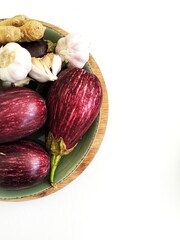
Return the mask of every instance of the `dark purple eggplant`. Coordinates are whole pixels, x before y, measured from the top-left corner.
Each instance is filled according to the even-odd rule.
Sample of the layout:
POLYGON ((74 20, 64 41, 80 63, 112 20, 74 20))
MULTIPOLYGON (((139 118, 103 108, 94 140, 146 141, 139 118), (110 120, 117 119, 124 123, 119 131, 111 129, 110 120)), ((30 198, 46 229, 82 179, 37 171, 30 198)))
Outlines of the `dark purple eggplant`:
POLYGON ((90 73, 83 69, 75 68, 63 70, 58 76, 58 79, 54 82, 50 88, 47 99, 48 118, 47 125, 47 132, 48 132, 46 145, 52 156, 51 161, 51 166, 50 179, 51 185, 54 185, 54 175, 58 164, 61 157, 70 153, 74 148, 80 139, 89 128, 92 124, 99 113, 102 101, 102 89, 101 84, 99 80, 96 75, 90 73))
POLYGON ((0 143, 10 142, 16 140, 20 139, 32 133, 37 131, 39 128, 43 126, 46 120, 47 116, 47 111, 45 102, 43 98, 39 94, 32 90, 25 88, 17 87, 15 88, 11 88, 0 92, 0 143))
POLYGON ((45 55, 46 53, 47 55, 48 46, 48 42, 43 39, 39 39, 41 40, 30 42, 25 42, 19 43, 20 45, 28 50, 31 55, 31 57, 41 57, 45 55))
POLYGON ((26 140, 21 140, 16 142, 3 144, 0 145, 0 187, 10 189, 23 189, 37 184, 43 181, 47 176, 49 172, 50 166, 50 159, 49 155, 44 148, 40 145, 34 142, 26 140))

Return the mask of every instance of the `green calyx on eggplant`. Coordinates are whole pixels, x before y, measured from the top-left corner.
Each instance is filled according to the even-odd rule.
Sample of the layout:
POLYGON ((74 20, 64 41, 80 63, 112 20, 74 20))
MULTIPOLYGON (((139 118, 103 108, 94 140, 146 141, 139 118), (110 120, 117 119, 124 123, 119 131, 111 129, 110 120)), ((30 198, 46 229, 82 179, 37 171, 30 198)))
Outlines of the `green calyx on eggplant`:
POLYGON ((103 96, 101 84, 97 76, 83 69, 75 68, 69 68, 63 71, 58 75, 58 79, 52 84, 48 93, 47 102, 48 115, 47 126, 47 137, 46 144, 47 148, 51 154, 51 160, 50 181, 52 186, 55 186, 55 182, 54 178, 56 169, 62 156, 69 154, 73 150, 80 139, 90 127, 98 115, 99 114, 103 96))
POLYGON ((58 139, 54 139, 53 135, 50 131, 47 138, 46 145, 47 148, 50 152, 52 157, 51 158, 51 163, 50 180, 51 186, 55 187, 54 178, 57 167, 62 156, 68 155, 72 150, 73 152, 74 147, 73 147, 69 149, 66 148, 66 144, 64 142, 63 138, 61 137, 58 139))
POLYGON ((49 173, 50 165, 50 159, 49 155, 45 149, 40 145, 32 141, 28 140, 21 140, 14 142, 10 143, 0 144, 0 187, 5 188, 11 190, 25 189, 26 188, 31 187, 40 183, 46 179, 49 173))

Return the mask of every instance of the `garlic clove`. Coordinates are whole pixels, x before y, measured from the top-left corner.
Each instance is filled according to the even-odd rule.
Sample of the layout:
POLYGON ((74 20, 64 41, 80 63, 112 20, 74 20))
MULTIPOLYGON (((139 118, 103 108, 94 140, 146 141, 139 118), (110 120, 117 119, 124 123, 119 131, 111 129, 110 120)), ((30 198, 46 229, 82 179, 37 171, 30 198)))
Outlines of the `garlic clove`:
POLYGON ((57 78, 57 74, 60 72, 62 64, 62 61, 59 55, 52 53, 48 53, 50 54, 47 54, 41 58, 37 58, 33 57, 32 60, 32 68, 30 72, 29 71, 29 76, 30 76, 39 82, 55 81, 57 78))
POLYGON ((68 35, 58 40, 57 45, 55 49, 55 51, 61 58, 63 62, 64 60, 67 64, 68 62, 68 66, 72 66, 80 68, 83 68, 85 64, 89 59, 89 51, 90 45, 81 35, 75 34, 68 34, 68 35))
POLYGON ((32 62, 32 68, 29 74, 29 76, 36 80, 36 81, 40 82, 44 82, 56 80, 56 77, 50 72, 51 71, 47 72, 47 68, 42 64, 40 60, 36 59, 36 61, 33 57, 32 62))
POLYGON ((52 62, 51 67, 53 75, 57 75, 60 71, 62 66, 62 61, 59 55, 55 54, 54 55, 53 59, 52 57, 52 62))

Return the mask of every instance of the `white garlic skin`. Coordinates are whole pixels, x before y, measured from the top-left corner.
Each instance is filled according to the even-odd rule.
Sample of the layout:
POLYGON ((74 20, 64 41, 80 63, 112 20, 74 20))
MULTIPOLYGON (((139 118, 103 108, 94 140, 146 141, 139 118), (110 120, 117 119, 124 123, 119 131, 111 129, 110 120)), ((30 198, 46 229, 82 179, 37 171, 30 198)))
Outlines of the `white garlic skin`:
POLYGON ((56 46, 55 51, 61 57, 62 61, 65 61, 70 66, 81 68, 83 68, 86 63, 89 59, 89 51, 90 45, 81 35, 71 33, 73 34, 68 34, 68 35, 59 39, 56 46))
POLYGON ((32 68, 30 72, 29 71, 29 76, 33 78, 35 80, 39 82, 42 82, 53 81, 57 80, 57 74, 60 72, 62 64, 62 61, 59 55, 51 53, 49 53, 41 58, 37 58, 33 57, 32 60, 32 68))
POLYGON ((13 83, 9 81, 3 81, 1 82, 1 86, 4 88, 8 88, 13 86, 16 87, 22 87, 29 84, 30 80, 33 80, 31 78, 27 77, 25 79, 17 81, 18 82, 13 83))
POLYGON ((20 44, 13 42, 11 42, 0 48, 0 78, 2 81, 6 81, 14 83, 22 80, 26 77, 31 69, 32 65, 31 60, 31 56, 29 52, 24 48, 19 45, 20 44))
POLYGON ((60 56, 56 54, 54 54, 53 60, 52 64, 51 69, 53 75, 58 76, 56 75, 60 72, 62 65, 62 60, 60 56))

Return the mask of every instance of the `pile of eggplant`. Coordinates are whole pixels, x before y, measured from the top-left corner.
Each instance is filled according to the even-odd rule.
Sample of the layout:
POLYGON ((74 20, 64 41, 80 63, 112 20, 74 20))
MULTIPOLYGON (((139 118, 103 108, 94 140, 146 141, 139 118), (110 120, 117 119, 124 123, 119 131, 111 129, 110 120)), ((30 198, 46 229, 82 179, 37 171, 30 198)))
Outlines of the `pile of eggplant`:
MULTIPOLYGON (((65 66, 63 70, 58 75, 56 81, 49 83, 37 83, 30 81, 28 85, 21 87, 12 86, 6 89, 0 88, 0 187, 13 190, 28 188, 40 183, 48 179, 50 185, 55 186, 55 182, 54 178, 57 167, 62 156, 69 154, 76 146, 81 138, 90 127, 98 115, 100 111, 102 100, 102 86, 97 76, 82 68, 72 67, 65 66), (38 140, 29 140, 28 137, 42 129, 45 136, 45 143, 41 144, 38 140)), ((32 45, 27 43, 27 49, 35 55, 37 51, 42 54, 42 47, 39 43, 32 45)), ((44 47, 44 55, 48 48, 44 47)))

